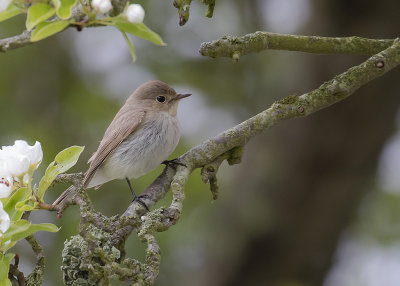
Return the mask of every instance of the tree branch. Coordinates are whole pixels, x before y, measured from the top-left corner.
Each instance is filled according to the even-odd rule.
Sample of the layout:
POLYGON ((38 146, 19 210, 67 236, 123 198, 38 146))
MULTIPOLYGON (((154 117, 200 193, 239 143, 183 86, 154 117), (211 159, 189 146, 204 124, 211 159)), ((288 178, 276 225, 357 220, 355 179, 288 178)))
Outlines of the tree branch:
MULTIPOLYGON (((271 107, 236 126, 229 129, 193 148, 178 158, 183 165, 176 168, 167 167, 143 193, 141 197, 148 207, 152 207, 171 189, 174 196, 169 207, 156 209, 148 213, 142 205, 134 201, 121 216, 108 218, 94 210, 88 197, 78 185, 78 192, 70 198, 70 203, 79 204, 81 213, 80 234, 72 238, 66 245, 63 252, 64 270, 67 286, 78 278, 93 283, 98 283, 102 280, 106 282, 111 278, 116 278, 144 284, 153 284, 159 272, 160 258, 160 250, 153 233, 167 230, 177 222, 182 212, 185 195, 184 188, 191 173, 197 168, 202 168, 203 179, 210 182, 212 191, 216 192, 216 174, 219 167, 225 159, 231 164, 240 162, 242 147, 251 139, 258 134, 284 120, 306 116, 342 100, 354 93, 357 89, 378 77, 383 75, 400 64, 400 41, 396 39, 390 47, 371 57, 359 65, 351 68, 310 92, 299 96, 292 95, 273 103, 271 107), (146 257, 146 262, 142 263, 130 258, 125 258, 124 243, 133 230, 136 230, 140 239, 147 244, 146 257)), ((75 181, 77 177, 73 176, 67 176, 62 179, 75 181)))
POLYGON ((0 52, 4 52, 18 48, 26 46, 32 43, 30 39, 32 32, 33 31, 25 31, 19 35, 3 39, 0 39, 0 52))
POLYGON ((387 48, 393 44, 394 40, 390 39, 370 39, 353 36, 354 37, 332 37, 304 36, 272 33, 268 32, 257 32, 240 37, 226 36, 211 42, 202 43, 199 51, 201 55, 214 58, 219 57, 228 57, 237 62, 240 56, 265 50, 279 50, 298 51, 310 53, 325 54, 349 54, 372 55, 377 53, 387 48))
MULTIPOLYGON (((273 103, 271 107, 236 126, 229 129, 193 148, 178 158, 183 163, 188 167, 179 167, 172 180, 171 186, 174 197, 170 207, 160 212, 158 217, 151 217, 146 216, 142 225, 146 228, 142 233, 151 233, 155 231, 163 231, 167 229, 177 221, 182 209, 182 202, 184 198, 184 186, 190 173, 197 168, 201 168, 216 161, 219 165, 222 161, 218 157, 231 150, 245 145, 249 140, 263 131, 285 120, 306 116, 340 101, 354 93, 357 89, 378 77, 383 75, 400 64, 400 40, 395 40, 389 48, 371 57, 360 65, 353 67, 323 84, 318 88, 308 93, 298 96, 292 95, 273 103), (152 222, 145 222, 148 218, 152 222)), ((160 186, 166 186, 170 179, 170 175, 159 180, 160 186)), ((154 186, 147 192, 164 192, 166 188, 158 188, 154 186)), ((139 208, 139 203, 134 202, 128 209, 139 208)), ((236 155, 231 161, 238 160, 236 155)), ((158 197, 153 194, 149 197, 158 197)))
POLYGON ((25 237, 26 241, 30 244, 33 251, 36 255, 36 264, 31 274, 28 275, 25 282, 27 286, 42 285, 44 273, 45 263, 45 258, 43 249, 39 243, 37 241, 33 235, 29 235, 31 236, 25 237))

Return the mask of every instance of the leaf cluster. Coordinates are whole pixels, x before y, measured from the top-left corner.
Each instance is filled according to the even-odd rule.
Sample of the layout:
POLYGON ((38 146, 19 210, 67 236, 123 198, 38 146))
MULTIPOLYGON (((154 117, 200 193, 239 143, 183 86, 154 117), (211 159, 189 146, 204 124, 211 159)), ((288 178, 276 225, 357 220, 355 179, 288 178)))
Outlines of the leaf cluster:
POLYGON ((76 27, 79 31, 86 27, 107 26, 112 26, 118 29, 122 33, 128 44, 130 49, 133 61, 136 59, 135 51, 132 42, 125 33, 128 33, 144 39, 158 45, 164 46, 166 45, 160 36, 142 23, 132 23, 127 20, 126 16, 126 12, 129 3, 128 2, 124 10, 115 16, 108 16, 100 14, 92 7, 90 1, 66 0, 40 0, 36 1, 30 0, 13 0, 6 10, 0 12, 0 22, 21 14, 26 14, 26 20, 25 25, 27 31, 31 32, 30 37, 30 42, 36 42, 61 32, 69 27, 76 27))

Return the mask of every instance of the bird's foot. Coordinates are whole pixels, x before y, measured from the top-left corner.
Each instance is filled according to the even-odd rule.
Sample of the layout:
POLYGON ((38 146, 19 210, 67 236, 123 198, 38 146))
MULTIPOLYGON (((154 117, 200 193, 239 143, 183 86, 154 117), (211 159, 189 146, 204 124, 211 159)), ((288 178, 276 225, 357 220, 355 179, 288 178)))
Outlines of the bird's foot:
POLYGON ((176 169, 178 165, 180 166, 187 167, 184 163, 180 162, 180 159, 178 158, 177 158, 170 160, 166 160, 161 163, 162 164, 163 164, 176 170, 176 169))
POLYGON ((141 198, 137 196, 133 190, 133 188, 129 179, 127 178, 125 178, 128 184, 130 190, 132 194, 133 198, 132 202, 136 201, 144 207, 145 207, 147 211, 150 211, 146 204, 143 202, 141 198))
POLYGON ((132 202, 136 202, 135 201, 139 203, 141 205, 149 212, 150 212, 150 210, 143 200, 138 196, 135 196, 132 201, 132 202))

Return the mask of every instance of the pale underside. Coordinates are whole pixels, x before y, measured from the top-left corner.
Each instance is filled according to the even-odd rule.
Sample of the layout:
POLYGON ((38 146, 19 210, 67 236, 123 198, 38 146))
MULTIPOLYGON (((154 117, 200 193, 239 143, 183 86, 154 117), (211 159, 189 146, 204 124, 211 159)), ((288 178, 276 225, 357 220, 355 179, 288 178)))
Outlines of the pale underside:
MULTIPOLYGON (((90 180, 87 181, 87 188, 96 187, 114 179, 133 178, 137 178, 149 172, 157 167, 162 162, 167 159, 176 147, 178 143, 180 135, 177 117, 171 115, 167 112, 161 112, 155 116, 151 116, 152 119, 144 118, 141 125, 121 142, 94 171, 90 180)), ((95 161, 91 161, 91 168, 94 162, 95 161)))

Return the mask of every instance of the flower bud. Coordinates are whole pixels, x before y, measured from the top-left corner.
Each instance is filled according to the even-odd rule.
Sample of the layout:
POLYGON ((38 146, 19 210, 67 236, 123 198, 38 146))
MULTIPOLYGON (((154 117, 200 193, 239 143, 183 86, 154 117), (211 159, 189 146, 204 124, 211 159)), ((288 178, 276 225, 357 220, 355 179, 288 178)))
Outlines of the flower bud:
POLYGON ((142 23, 145 15, 145 12, 143 8, 140 4, 132 4, 130 5, 129 5, 126 11, 126 17, 129 22, 134 23, 142 23))
POLYGON ((93 0, 92 3, 92 7, 98 12, 102 13, 106 13, 108 12, 113 8, 110 0, 93 0))

